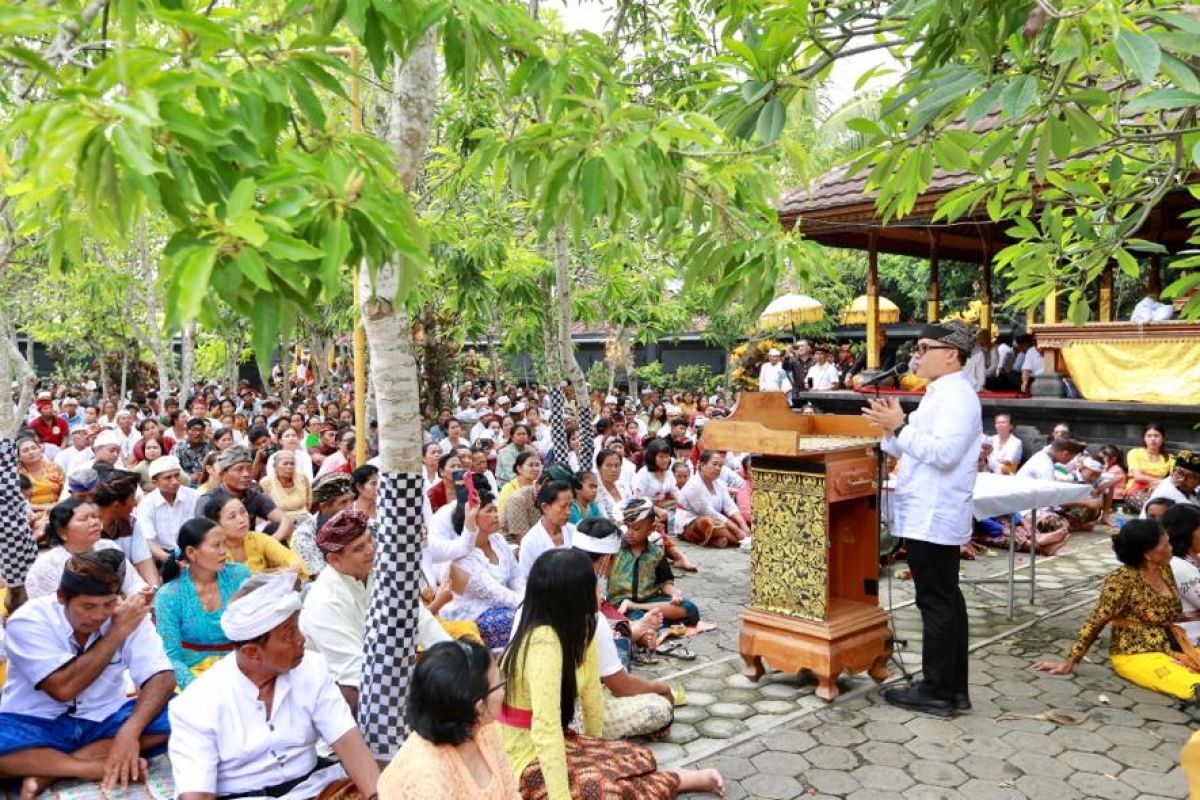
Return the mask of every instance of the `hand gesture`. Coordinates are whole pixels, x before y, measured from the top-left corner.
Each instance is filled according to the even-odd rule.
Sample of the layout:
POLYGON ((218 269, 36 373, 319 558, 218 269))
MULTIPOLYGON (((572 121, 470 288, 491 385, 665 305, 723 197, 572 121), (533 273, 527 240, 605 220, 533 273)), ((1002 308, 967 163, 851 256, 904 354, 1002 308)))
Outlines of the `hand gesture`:
POLYGON ((474 531, 478 530, 477 522, 480 506, 478 496, 468 498, 464 522, 464 529, 474 531))
POLYGON ((146 764, 140 757, 139 737, 126 731, 123 727, 112 740, 112 744, 104 764, 104 775, 101 785, 101 791, 106 796, 119 783, 123 791, 131 781, 139 781, 144 779, 146 764))
POLYGON ((1036 662, 1033 666, 1033 670, 1045 672, 1050 674, 1061 675, 1072 674, 1075 664, 1071 660, 1057 661, 1044 660, 1036 662))
POLYGON ((885 435, 889 435, 904 422, 904 412, 898 401, 892 397, 885 399, 872 399, 868 401, 868 406, 864 408, 862 414, 870 422, 879 428, 885 435))
POLYGON ((153 590, 147 587, 142 590, 125 598, 119 603, 112 619, 111 631, 122 638, 129 635, 138 627, 149 612, 153 595, 153 590))
POLYGON ((670 601, 671 605, 678 606, 682 605, 684 598, 683 594, 677 590, 674 590, 670 595, 670 601))

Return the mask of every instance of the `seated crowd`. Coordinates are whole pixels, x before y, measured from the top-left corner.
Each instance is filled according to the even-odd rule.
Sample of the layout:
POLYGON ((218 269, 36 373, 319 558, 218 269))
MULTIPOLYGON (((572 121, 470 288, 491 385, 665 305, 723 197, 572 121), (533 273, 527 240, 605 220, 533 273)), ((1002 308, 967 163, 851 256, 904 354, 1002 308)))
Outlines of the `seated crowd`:
POLYGON ((168 397, 161 429, 154 408, 114 411, 112 428, 85 404, 93 419, 57 423, 53 400, 38 399, 37 415, 16 443, 27 513, 41 549, 22 587, 8 590, 7 680, 0 706, 0 778, 19 779, 28 799, 63 777, 101 781, 103 790, 147 778, 147 758, 168 750, 177 796, 190 800, 266 795, 295 797, 569 797, 587 794, 669 798, 679 792, 723 790, 716 771, 658 770, 651 751, 624 738, 663 734, 672 722, 677 690, 629 671, 664 654, 694 659, 682 638, 702 612, 677 586, 677 574, 695 571, 677 541, 725 548, 746 540, 751 530, 733 495, 749 493, 743 456, 703 450, 703 424, 721 411, 704 401, 658 410, 650 396, 642 416, 599 397, 593 455, 581 460, 578 423, 572 419, 570 452, 556 454, 535 392, 526 407, 481 395, 462 404, 472 412, 432 426, 426 457, 427 542, 422 555, 423 592, 416 643, 421 655, 406 714, 414 733, 382 776, 356 724, 375 551, 377 467, 355 464, 351 429, 246 393, 234 399, 201 393, 181 412, 168 397), (215 427, 206 409, 229 405, 253 428, 215 427), (42 440, 42 430, 62 427, 59 445, 42 440))

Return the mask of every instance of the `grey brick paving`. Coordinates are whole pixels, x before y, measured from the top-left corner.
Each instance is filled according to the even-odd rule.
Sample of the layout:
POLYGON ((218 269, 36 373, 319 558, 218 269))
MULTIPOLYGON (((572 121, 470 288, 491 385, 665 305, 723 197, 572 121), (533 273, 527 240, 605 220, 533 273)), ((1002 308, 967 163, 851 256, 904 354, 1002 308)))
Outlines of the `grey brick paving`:
MULTIPOLYGON (((719 628, 690 640, 699 658, 691 664, 669 660, 639 673, 684 684, 689 699, 667 741, 652 743, 662 765, 715 766, 726 776, 728 798, 964 800, 1149 800, 1186 797, 1187 787, 1178 764, 1179 749, 1194 727, 1173 701, 1127 684, 1110 671, 1104 635, 1072 678, 1033 674, 1029 665, 1040 657, 1062 657, 1090 607, 1100 578, 1116 566, 1105 534, 1076 535, 1059 557, 1039 561, 1039 602, 1030 607, 1026 588, 1020 592, 1017 619, 1006 621, 1002 602, 970 589, 965 591, 972 620, 971 681, 973 712, 948 719, 925 717, 886 705, 870 680, 860 676, 842 678, 843 696, 829 706, 814 698, 812 678, 769 673, 758 685, 742 677, 736 652, 737 616, 748 600, 748 559, 740 552, 701 551, 684 545, 703 571, 679 582, 684 593, 694 590, 704 612, 719 628), (1079 726, 1062 726, 1034 717, 1050 709, 1064 710, 1083 720, 1079 726)), ((919 617, 911 603, 911 582, 897 581, 892 585, 898 632, 909 637, 904 663, 920 665, 919 617)), ((1004 568, 1001 558, 965 563, 964 574, 975 577, 1004 568)))

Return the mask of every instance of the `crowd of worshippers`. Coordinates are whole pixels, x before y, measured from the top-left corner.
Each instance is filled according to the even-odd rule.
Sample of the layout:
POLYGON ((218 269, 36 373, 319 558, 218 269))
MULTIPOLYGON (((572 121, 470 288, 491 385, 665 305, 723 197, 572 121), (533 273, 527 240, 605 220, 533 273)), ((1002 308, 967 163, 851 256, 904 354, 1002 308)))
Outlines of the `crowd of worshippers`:
MULTIPOLYGON (((785 350, 771 348, 757 375, 759 391, 779 391, 793 394, 855 389, 860 385, 867 368, 866 348, 859 348, 857 354, 849 343, 832 344, 799 339, 785 350)), ((975 390, 1030 393, 1033 381, 1045 371, 1045 361, 1031 334, 992 337, 990 330, 979 330, 975 345, 963 366, 963 372, 975 390)), ((880 355, 880 371, 891 371, 899 362, 908 365, 907 375, 886 379, 882 385, 919 390, 925 383, 915 375, 916 342, 890 343, 887 331, 880 327, 877 336, 877 345, 880 355)), ((802 406, 803 400, 795 400, 795 405, 802 406)))
POLYGON ((1039 555, 1053 555, 1063 548, 1073 532, 1090 531, 1100 526, 1117 531, 1128 518, 1152 518, 1160 521, 1167 510, 1178 504, 1200 509, 1200 455, 1185 449, 1170 453, 1164 428, 1156 423, 1145 425, 1142 446, 1127 450, 1109 443, 1094 449, 1072 435, 1068 422, 1057 423, 1048 438, 1030 449, 1016 433, 1011 415, 1004 413, 994 416, 994 434, 984 438, 979 452, 979 471, 1049 481, 1086 485, 1091 491, 1081 500, 1029 510, 1016 515, 976 520, 972 541, 961 549, 964 558, 974 558, 986 547, 1008 548, 1014 536, 1016 549, 1027 552, 1035 547, 1039 555))
POLYGON ((693 660, 686 638, 700 620, 700 608, 675 585, 682 574, 697 571, 678 542, 726 548, 749 542, 749 458, 703 448, 703 427, 723 412, 724 398, 643 395, 641 413, 623 396, 593 397, 592 456, 581 464, 577 407, 568 406, 569 453, 555 457, 543 394, 531 389, 515 402, 484 387, 457 399, 459 412, 430 424, 424 465, 426 530, 416 647, 421 654, 406 715, 415 731, 382 778, 356 724, 378 519, 376 466, 356 465, 354 433, 342 416, 316 417, 268 398, 196 395, 182 411, 170 397, 158 408, 79 403, 63 392, 39 395, 16 445, 21 488, 40 551, 23 584, 7 591, 6 674, 0 717, 0 778, 22 779, 22 796, 32 797, 63 777, 101 781, 105 789, 146 778, 147 758, 167 749, 177 795, 183 798, 393 796, 569 797, 622 785, 647 798, 723 787, 716 771, 659 771, 650 750, 624 739, 666 734, 680 690, 632 672, 663 657, 693 660), (253 424, 244 432, 212 421, 229 407, 253 424))

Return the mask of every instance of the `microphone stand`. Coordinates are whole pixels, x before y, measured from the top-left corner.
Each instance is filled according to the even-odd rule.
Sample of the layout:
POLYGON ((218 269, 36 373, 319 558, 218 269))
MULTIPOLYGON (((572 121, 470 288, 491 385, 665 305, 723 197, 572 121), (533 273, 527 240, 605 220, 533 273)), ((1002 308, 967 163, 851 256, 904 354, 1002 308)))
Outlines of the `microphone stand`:
MULTIPOLYGON (((907 682, 912 683, 914 676, 909 671, 901 656, 902 650, 908 646, 907 640, 897 638, 893 598, 893 580, 894 566, 903 540, 894 540, 891 548, 888 554, 879 559, 881 566, 887 570, 887 613, 891 626, 891 635, 886 642, 891 648, 891 659, 899 669, 907 682)), ((875 445, 876 463, 876 497, 877 507, 876 552, 880 550, 883 529, 886 470, 886 454, 883 449, 882 440, 875 445)), ((874 400, 880 400, 880 381, 874 385, 874 400)))

